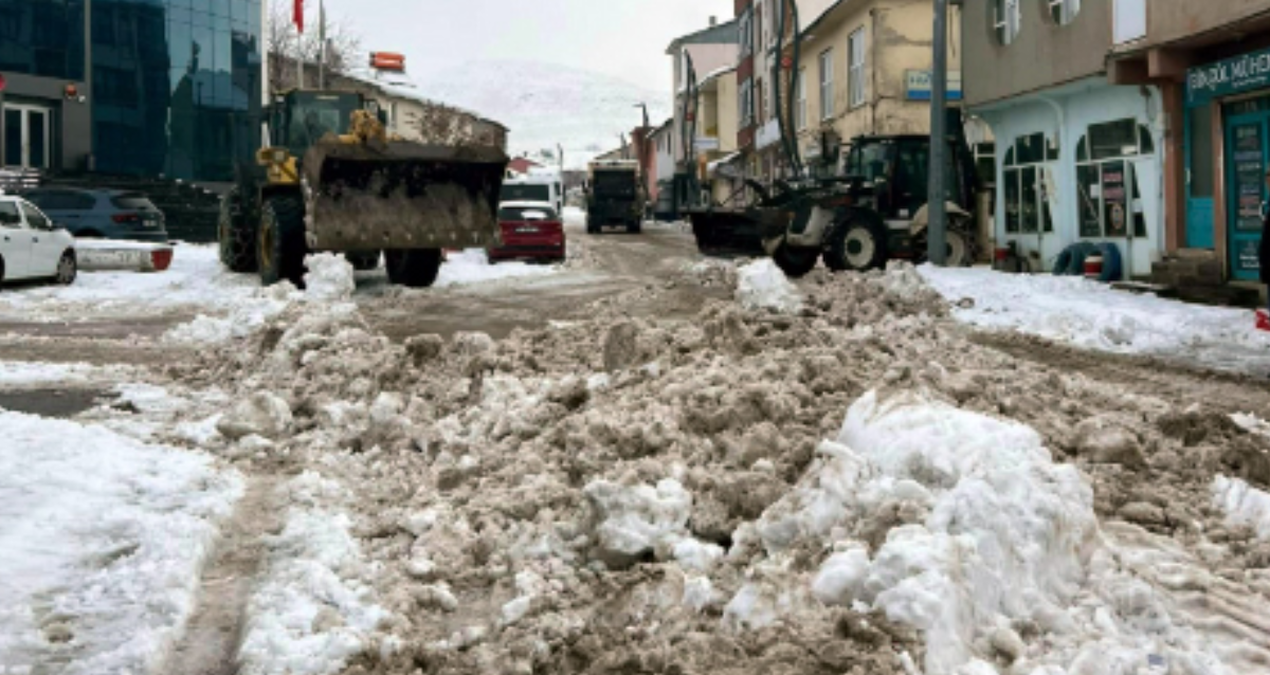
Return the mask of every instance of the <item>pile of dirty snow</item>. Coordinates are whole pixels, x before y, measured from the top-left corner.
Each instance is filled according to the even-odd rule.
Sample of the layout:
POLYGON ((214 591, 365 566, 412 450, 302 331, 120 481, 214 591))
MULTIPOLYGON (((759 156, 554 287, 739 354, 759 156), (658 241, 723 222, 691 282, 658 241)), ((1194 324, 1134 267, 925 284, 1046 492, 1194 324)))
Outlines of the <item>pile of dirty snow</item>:
POLYGON ((741 306, 753 310, 765 309, 788 314, 800 312, 803 306, 803 298, 797 287, 792 284, 781 269, 770 259, 765 258, 745 265, 737 270, 737 282, 736 299, 741 306))
POLYGON ((0 672, 43 672, 51 663, 66 674, 153 672, 181 634, 199 587, 199 576, 219 528, 243 490, 239 476, 216 468, 207 456, 143 444, 100 428, 0 411, 0 541, 0 659, 0 672))

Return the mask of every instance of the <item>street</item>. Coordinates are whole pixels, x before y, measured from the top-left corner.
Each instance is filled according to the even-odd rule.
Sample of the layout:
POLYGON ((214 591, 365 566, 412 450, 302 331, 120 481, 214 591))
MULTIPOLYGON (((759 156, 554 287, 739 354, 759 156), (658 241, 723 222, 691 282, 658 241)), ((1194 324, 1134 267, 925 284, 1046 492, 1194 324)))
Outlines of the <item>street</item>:
POLYGON ((629 665, 698 669, 709 655, 720 672, 756 672, 791 663, 796 672, 904 673, 968 649, 998 662, 1069 663, 1105 653, 1129 661, 1217 659, 1252 673, 1270 656, 1270 629, 1257 618, 1270 588, 1270 428, 1269 345, 1235 328, 1246 314, 1118 293, 1075 279, 1058 292, 983 270, 898 269, 867 275, 815 272, 792 287, 770 264, 702 259, 682 225, 647 225, 642 235, 585 235, 581 212, 568 212, 569 261, 560 265, 486 264, 476 252, 454 253, 433 290, 394 289, 379 270, 355 274, 338 257, 310 261, 323 281, 300 293, 221 272, 209 247, 182 247, 165 274, 88 273, 73 287, 18 286, 0 295, 0 423, 20 454, 55 440, 61 451, 9 456, 0 498, 28 515, 5 517, 43 530, 0 528, 12 608, 0 613, 2 664, 42 672, 284 673, 593 672, 629 665), (75 472, 103 460, 117 464, 82 477, 96 510, 56 507, 75 472), (113 577, 130 598, 94 595, 95 574, 113 577), (1120 304, 1113 332, 1082 305, 1120 304), (153 535, 174 527, 191 543, 159 546, 153 535), (1009 598, 1032 594, 1045 611, 1011 609, 1009 598), (1029 294, 1027 309, 992 304, 1016 291, 1029 294), (980 542, 970 564, 948 556, 971 541, 980 542), (938 620, 940 603, 955 603, 964 618, 938 620), (1153 316, 1169 316, 1169 341, 1153 331, 1153 316), (962 630, 993 636, 978 647, 962 642, 962 630), (983 486, 1013 483, 1028 490, 985 493, 983 486), (845 595, 872 598, 873 607, 842 605, 845 595), (964 564, 986 566, 988 577, 965 576, 964 564), (1029 646, 1037 630, 1050 632, 1046 648, 1029 646), (132 605, 162 588, 162 604, 132 605), (830 538, 857 543, 825 550, 830 538), (834 634, 836 652, 817 651, 834 634))

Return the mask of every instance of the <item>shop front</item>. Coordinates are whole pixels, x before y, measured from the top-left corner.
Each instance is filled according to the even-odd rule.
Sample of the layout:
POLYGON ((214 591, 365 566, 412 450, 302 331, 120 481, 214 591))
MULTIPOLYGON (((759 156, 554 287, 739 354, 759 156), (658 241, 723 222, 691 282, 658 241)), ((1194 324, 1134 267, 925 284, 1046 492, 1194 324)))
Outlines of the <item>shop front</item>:
POLYGON ((1264 50, 1189 69, 1186 82, 1185 159, 1187 170, 1187 220, 1186 241, 1187 247, 1216 249, 1225 257, 1229 279, 1255 282, 1259 277, 1258 249, 1262 227, 1262 214, 1266 201, 1265 174, 1270 162, 1270 50, 1264 50))
POLYGON ((1114 245, 1121 255, 1125 277, 1148 275, 1163 253, 1163 203, 1160 179, 1162 172, 1158 123, 1162 113, 1159 93, 1152 88, 1118 87, 1093 79, 989 106, 981 106, 971 111, 990 125, 996 148, 995 240, 998 247, 1011 244, 1039 271, 1051 271, 1063 250, 1078 242, 1114 245))

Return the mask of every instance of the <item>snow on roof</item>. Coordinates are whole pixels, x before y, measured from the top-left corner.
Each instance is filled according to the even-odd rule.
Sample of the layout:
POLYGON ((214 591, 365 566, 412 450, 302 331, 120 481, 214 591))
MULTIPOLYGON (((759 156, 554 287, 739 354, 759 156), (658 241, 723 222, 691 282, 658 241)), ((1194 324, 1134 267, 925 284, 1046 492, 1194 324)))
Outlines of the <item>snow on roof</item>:
POLYGON ((741 157, 742 153, 738 152, 734 152, 717 160, 710 162, 707 166, 707 171, 713 173, 720 167, 724 165, 729 164, 741 157))
MULTIPOLYGON (((705 76, 698 79, 698 88, 700 88, 708 83, 713 81, 723 75, 736 70, 737 64, 723 66, 708 73, 705 76)), ((679 89, 678 93, 682 94, 686 92, 687 85, 686 84, 679 89)))

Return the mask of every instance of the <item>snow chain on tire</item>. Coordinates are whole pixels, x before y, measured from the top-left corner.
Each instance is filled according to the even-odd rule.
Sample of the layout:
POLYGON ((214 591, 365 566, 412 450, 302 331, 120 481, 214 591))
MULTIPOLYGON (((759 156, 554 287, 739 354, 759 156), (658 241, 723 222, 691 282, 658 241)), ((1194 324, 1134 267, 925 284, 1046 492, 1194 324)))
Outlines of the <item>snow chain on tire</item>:
POLYGON ((221 262, 228 270, 238 273, 249 273, 257 271, 257 252, 256 231, 248 221, 247 214, 243 212, 240 195, 235 187, 221 201, 218 228, 219 258, 221 262))

